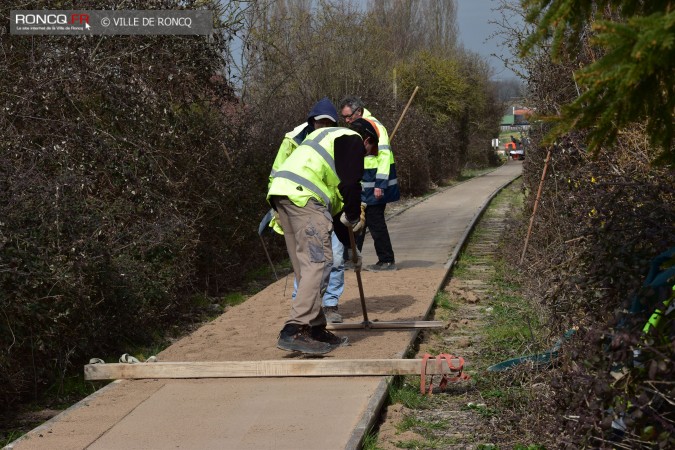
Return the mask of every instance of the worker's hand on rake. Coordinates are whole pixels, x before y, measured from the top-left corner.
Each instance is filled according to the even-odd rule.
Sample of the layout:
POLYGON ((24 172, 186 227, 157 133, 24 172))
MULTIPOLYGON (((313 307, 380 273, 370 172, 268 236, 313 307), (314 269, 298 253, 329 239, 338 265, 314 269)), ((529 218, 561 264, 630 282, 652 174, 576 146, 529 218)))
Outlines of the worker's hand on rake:
POLYGON ((354 261, 354 257, 351 249, 347 248, 347 260, 352 261, 354 264, 354 270, 356 271, 360 271, 362 267, 362 257, 360 252, 357 248, 356 251, 356 261, 354 261))
POLYGON ((351 228, 354 233, 358 233, 361 229, 362 230, 365 224, 365 214, 361 215, 358 220, 353 222, 348 219, 345 213, 343 213, 340 218, 341 223, 350 228, 351 228))

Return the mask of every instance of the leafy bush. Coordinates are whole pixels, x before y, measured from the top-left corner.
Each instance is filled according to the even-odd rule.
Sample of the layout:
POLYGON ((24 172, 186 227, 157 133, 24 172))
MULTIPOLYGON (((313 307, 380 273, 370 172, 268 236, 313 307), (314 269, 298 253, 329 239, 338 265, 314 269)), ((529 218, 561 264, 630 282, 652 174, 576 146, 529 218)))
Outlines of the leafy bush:
MULTIPOLYGON (((559 444, 592 445, 607 439, 617 439, 610 425, 620 418, 626 422, 625 444, 637 445, 645 428, 650 425, 655 432, 646 441, 667 442, 673 439, 673 431, 667 420, 667 404, 658 398, 672 399, 672 390, 665 382, 672 379, 673 337, 673 320, 665 321, 660 339, 649 339, 641 330, 660 301, 646 302, 649 292, 640 288, 653 258, 674 245, 671 225, 675 220, 675 186, 669 170, 657 170, 641 164, 618 148, 614 154, 591 160, 572 142, 568 141, 554 149, 528 248, 526 275, 534 294, 540 297, 550 314, 552 328, 559 334, 574 326, 581 327, 578 336, 568 348, 567 358, 561 368, 553 374, 552 384, 556 392, 556 402, 563 415, 579 416, 579 421, 566 421, 565 433, 555 438, 557 427, 555 418, 550 424, 551 437, 559 444), (636 300, 651 306, 632 314, 626 314, 636 300), (641 349, 640 362, 634 361, 634 349, 641 349), (617 383, 611 371, 622 377, 617 383)), ((526 165, 532 181, 536 180, 536 169, 543 166, 543 150, 530 152, 526 165)), ((536 192, 538 181, 529 185, 531 192, 536 192)))
MULTIPOLYGON (((670 168, 649 166, 649 161, 655 152, 648 147, 644 125, 633 125, 622 129, 619 145, 605 148, 594 158, 589 154, 585 145, 588 134, 584 131, 574 131, 560 137, 556 146, 542 146, 545 129, 532 132, 533 145, 524 164, 524 181, 530 197, 525 211, 532 210, 547 152, 551 150, 551 158, 534 222, 524 269, 531 291, 548 309, 552 327, 559 335, 573 326, 581 327, 576 337, 567 348, 561 367, 552 374, 551 385, 555 392, 554 403, 559 410, 550 412, 544 432, 552 446, 602 446, 614 441, 631 447, 672 444, 673 430, 667 419, 667 404, 657 398, 673 398, 670 388, 662 383, 672 378, 672 345, 646 344, 642 329, 653 309, 627 316, 625 313, 638 295, 652 258, 674 245, 671 225, 675 220, 675 186, 670 168), (632 349, 642 349, 641 363, 646 369, 635 366, 632 349), (575 418, 565 422, 560 430, 560 416, 575 418)), ((573 60, 562 59, 553 64, 542 54, 531 79, 533 102, 544 114, 575 98, 574 81, 554 67, 573 65, 573 60)), ((667 342, 673 342, 672 322, 664 331, 667 342)))
MULTIPOLYGON (((524 165, 524 186, 529 194, 524 216, 530 218, 548 151, 551 155, 522 270, 531 295, 542 303, 549 312, 550 326, 559 336, 574 325, 580 329, 564 350, 560 366, 551 372, 550 386, 554 395, 542 394, 534 402, 556 407, 532 410, 547 445, 556 448, 605 447, 636 448, 670 448, 675 442, 672 414, 673 392, 672 386, 675 330, 672 318, 663 320, 658 333, 643 333, 643 328, 655 308, 663 309, 675 279, 668 279, 666 293, 642 287, 653 259, 675 245, 672 225, 675 221, 675 179, 672 167, 672 83, 650 83, 648 88, 635 83, 634 76, 643 80, 672 78, 672 59, 662 58, 654 65, 652 51, 671 40, 672 27, 648 45, 654 46, 646 53, 638 54, 644 38, 659 28, 671 13, 654 14, 669 8, 670 2, 638 2, 631 0, 584 2, 577 0, 525 0, 519 11, 531 21, 530 35, 511 31, 510 40, 525 50, 518 62, 528 70, 529 101, 539 116, 556 118, 552 134, 546 125, 532 127, 532 145, 524 165), (622 31, 608 35, 609 29, 622 31)), ((529 223, 522 223, 518 235, 524 236, 529 223)), ((518 264, 517 252, 510 252, 514 264, 518 264)))
MULTIPOLYGON (((3 313, 0 322, 0 397, 7 408, 32 386, 49 383, 67 369, 93 355, 123 352, 128 342, 145 342, 167 324, 186 319, 180 315, 190 307, 187 292, 215 290, 242 278, 248 264, 256 263, 251 250, 258 211, 244 206, 252 202, 263 175, 254 163, 255 152, 246 147, 246 119, 229 86, 218 74, 226 63, 226 29, 210 38, 173 36, 124 36, 94 37, 2 35, 0 66, 0 130, 0 307, 3 313)), ((79 8, 104 9, 103 2, 89 2, 79 8)), ((147 10, 152 2, 135 2, 134 7, 147 10)), ((166 6, 191 6, 192 2, 166 2, 166 6)), ((47 2, 33 2, 31 8, 45 7, 47 2)), ((9 7, 3 7, 3 17, 9 17, 9 7)))

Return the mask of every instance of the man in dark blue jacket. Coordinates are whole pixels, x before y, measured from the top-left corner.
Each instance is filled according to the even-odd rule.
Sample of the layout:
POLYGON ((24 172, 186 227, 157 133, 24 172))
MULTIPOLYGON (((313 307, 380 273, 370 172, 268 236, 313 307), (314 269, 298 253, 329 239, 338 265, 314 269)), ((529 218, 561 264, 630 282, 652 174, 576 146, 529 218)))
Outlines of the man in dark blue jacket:
MULTIPOLYGON (((367 227, 371 233, 378 259, 376 264, 365 267, 366 270, 377 272, 396 270, 394 253, 385 219, 385 208, 387 203, 400 200, 400 195, 394 158, 390 145, 387 130, 365 107, 363 101, 357 97, 347 97, 341 102, 340 107, 342 118, 349 124, 360 118, 364 119, 371 123, 378 133, 378 146, 376 154, 367 154, 364 163, 364 170, 361 199, 367 206, 365 213, 367 227)), ((360 251, 363 247, 364 233, 357 236, 357 246, 360 251)))

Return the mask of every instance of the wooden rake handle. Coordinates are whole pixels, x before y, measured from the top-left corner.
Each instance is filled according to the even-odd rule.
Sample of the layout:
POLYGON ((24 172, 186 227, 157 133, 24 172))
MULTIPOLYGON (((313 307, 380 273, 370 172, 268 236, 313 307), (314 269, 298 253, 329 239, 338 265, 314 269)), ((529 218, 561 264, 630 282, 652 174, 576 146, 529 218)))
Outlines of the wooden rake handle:
MULTIPOLYGON (((356 275, 360 298, 361 305, 364 319, 364 324, 368 329, 369 321, 365 302, 365 298, 361 276, 361 269, 355 267, 355 271, 356 275)), ((353 228, 350 224, 347 228, 349 233, 351 251, 352 253, 352 262, 356 265, 358 259, 355 238, 353 228)))

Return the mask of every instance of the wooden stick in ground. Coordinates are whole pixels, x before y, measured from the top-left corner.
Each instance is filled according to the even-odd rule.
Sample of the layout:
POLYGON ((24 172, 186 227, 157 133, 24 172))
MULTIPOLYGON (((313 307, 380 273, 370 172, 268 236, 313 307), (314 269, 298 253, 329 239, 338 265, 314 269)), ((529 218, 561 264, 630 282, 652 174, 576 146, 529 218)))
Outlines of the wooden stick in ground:
POLYGON ((270 256, 263 238, 261 235, 259 235, 262 245, 268 261, 273 272, 276 280, 278 281, 279 279, 276 272, 275 268, 270 256))
POLYGON ((405 115, 416 94, 419 89, 419 86, 416 86, 411 96, 402 113, 389 138, 390 144, 393 139, 395 134, 405 115))
MULTIPOLYGON (((365 327, 368 328, 370 322, 369 322, 366 308, 365 299, 361 277, 360 268, 355 267, 355 271, 356 275, 360 298, 363 314, 365 327)), ((350 244, 352 255, 352 262, 356 265, 358 259, 356 246, 354 233, 352 227, 348 225, 348 229, 350 240, 350 244)))
POLYGON ((532 229, 535 216, 541 194, 543 187, 543 185, 551 155, 551 149, 549 148, 546 158, 541 179, 533 208, 525 241, 524 246, 519 263, 522 264, 524 259, 532 229))

